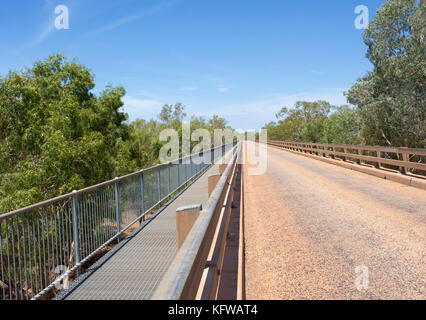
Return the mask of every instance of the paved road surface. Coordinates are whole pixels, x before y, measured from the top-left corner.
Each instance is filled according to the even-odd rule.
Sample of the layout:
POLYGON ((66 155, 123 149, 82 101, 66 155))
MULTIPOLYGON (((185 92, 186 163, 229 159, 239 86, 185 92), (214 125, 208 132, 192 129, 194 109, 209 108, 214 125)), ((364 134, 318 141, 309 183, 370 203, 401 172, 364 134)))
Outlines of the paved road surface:
MULTIPOLYGON (((270 147, 262 146, 267 149, 268 169, 264 175, 252 176, 245 174, 245 218, 247 299, 426 299, 426 289, 425 247, 426 241, 426 191, 385 180, 270 147), (368 285, 368 289, 357 290, 356 285, 368 285), (357 266, 368 267, 368 284, 366 269, 362 267, 355 273, 357 266)), ((248 147, 254 146, 248 142, 248 147)))

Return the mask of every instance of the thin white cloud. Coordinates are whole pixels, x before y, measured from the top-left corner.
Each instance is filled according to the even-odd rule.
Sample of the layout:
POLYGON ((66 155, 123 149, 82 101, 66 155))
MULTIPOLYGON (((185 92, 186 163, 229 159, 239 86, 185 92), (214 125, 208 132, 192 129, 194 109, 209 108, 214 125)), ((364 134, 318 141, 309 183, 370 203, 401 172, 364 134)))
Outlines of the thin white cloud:
MULTIPOLYGON (((56 4, 51 0, 45 0, 42 8, 44 13, 45 13, 49 16, 45 20, 45 24, 41 32, 38 34, 28 43, 22 48, 19 51, 30 49, 35 47, 39 45, 47 39, 55 30, 55 20, 57 16, 54 14, 54 10, 57 4, 56 4)), ((68 8, 72 7, 75 3, 71 4, 67 4, 68 8)))
POLYGON ((52 14, 54 6, 53 2, 50 0, 45 0, 43 6, 43 12, 49 12, 49 16, 46 20, 45 24, 41 32, 34 37, 26 46, 25 44, 25 49, 27 49, 35 47, 42 43, 54 30, 55 29, 54 24, 55 17, 52 14))
POLYGON ((32 48, 35 47, 43 42, 54 30, 55 29, 54 24, 54 20, 53 20, 49 22, 49 23, 44 29, 33 41, 28 44, 28 48, 32 48))
POLYGON ((149 120, 156 117, 160 112, 163 105, 160 101, 147 99, 140 99, 134 98, 130 96, 125 96, 123 99, 124 104, 123 111, 129 114, 129 118, 131 121, 140 118, 149 120))
POLYGON ((209 110, 206 110, 201 114, 206 117, 210 117, 214 114, 219 114, 230 122, 231 125, 235 128, 243 128, 244 130, 253 129, 259 129, 265 124, 271 121, 276 121, 275 114, 283 107, 293 108, 297 101, 309 101, 324 100, 329 102, 333 105, 338 105, 347 104, 346 98, 344 97, 343 92, 348 89, 338 88, 329 88, 321 90, 309 92, 303 92, 291 94, 276 94, 264 99, 262 99, 235 104, 231 104, 220 107, 216 107, 209 110))
MULTIPOLYGON (((270 121, 276 121, 275 114, 283 107, 293 108, 297 101, 309 101, 324 100, 329 102, 333 105, 337 105, 348 104, 343 94, 346 88, 324 88, 324 89, 307 92, 302 92, 286 94, 274 94, 266 98, 221 106, 207 107, 202 108, 198 105, 196 106, 188 105, 188 113, 209 118, 214 114, 218 114, 228 120, 232 127, 244 130, 252 129, 257 130, 270 121)), ((156 118, 165 102, 165 100, 160 97, 153 98, 136 94, 137 95, 125 96, 123 110, 129 114, 130 122, 140 117, 147 120, 156 118)))
POLYGON ((98 35, 103 33, 117 28, 123 25, 139 19, 143 17, 149 16, 154 14, 167 8, 175 4, 178 0, 174 0, 170 1, 163 1, 156 5, 138 12, 132 15, 127 16, 117 20, 109 24, 94 30, 88 32, 81 36, 84 37, 98 35))
POLYGON ((229 89, 225 87, 222 87, 217 90, 222 93, 226 93, 229 89))

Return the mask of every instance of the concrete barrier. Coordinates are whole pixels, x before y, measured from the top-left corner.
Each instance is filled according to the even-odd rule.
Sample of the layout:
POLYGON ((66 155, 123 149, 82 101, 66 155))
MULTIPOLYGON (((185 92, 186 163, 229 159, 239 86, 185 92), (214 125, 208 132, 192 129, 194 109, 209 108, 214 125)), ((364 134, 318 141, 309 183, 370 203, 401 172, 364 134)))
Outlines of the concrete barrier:
POLYGON ((195 205, 181 207, 176 210, 176 224, 177 234, 178 248, 180 248, 185 240, 188 234, 191 230, 195 222, 199 216, 202 209, 202 204, 197 204, 195 205))

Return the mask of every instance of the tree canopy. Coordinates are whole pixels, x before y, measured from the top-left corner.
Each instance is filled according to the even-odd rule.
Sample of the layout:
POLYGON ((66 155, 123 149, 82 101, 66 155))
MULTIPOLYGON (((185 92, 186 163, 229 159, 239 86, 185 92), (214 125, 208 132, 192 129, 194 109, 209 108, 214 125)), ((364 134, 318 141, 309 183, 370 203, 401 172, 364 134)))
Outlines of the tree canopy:
MULTIPOLYGON (((158 163, 159 150, 166 143, 159 140, 159 133, 166 128, 175 128, 181 136, 181 123, 187 116, 183 103, 164 105, 156 121, 140 119, 128 124, 126 113, 120 111, 123 106, 124 88, 108 86, 97 96, 92 92, 95 86, 92 71, 76 61, 69 61, 62 55, 56 54, 36 63, 31 67, 19 72, 14 70, 0 80, 0 212, 6 212, 101 182, 158 163)), ((205 128, 211 130, 223 127, 227 121, 214 115, 210 121, 198 116, 192 128, 205 128)))
POLYGON ((284 107, 277 114, 277 122, 271 122, 264 127, 268 129, 269 139, 317 142, 415 147, 424 148, 426 127, 426 48, 425 44, 426 26, 426 2, 422 0, 387 0, 377 12, 376 16, 370 23, 363 37, 367 48, 367 57, 374 66, 373 70, 357 81, 346 94, 348 102, 353 106, 332 106, 326 101, 307 102, 303 101, 297 102, 293 108, 284 107))
POLYGON ((368 48, 367 57, 375 68, 357 81, 347 93, 348 101, 357 106, 361 120, 361 135, 366 144, 372 144, 413 147, 424 147, 425 143, 426 117, 426 46, 425 42, 426 28, 426 2, 422 0, 387 0, 377 12, 375 19, 371 21, 364 35, 364 41, 368 48))
POLYGON ((126 115, 118 110, 123 106, 121 99, 125 93, 123 87, 108 87, 97 96, 90 92, 95 86, 90 70, 74 61, 68 63, 62 55, 54 55, 43 61, 36 62, 33 67, 20 72, 11 72, 0 81, 0 211, 30 204, 34 202, 96 183, 115 174, 117 168, 114 160, 117 155, 116 145, 118 140, 127 140, 129 136, 129 127, 125 123, 126 115))

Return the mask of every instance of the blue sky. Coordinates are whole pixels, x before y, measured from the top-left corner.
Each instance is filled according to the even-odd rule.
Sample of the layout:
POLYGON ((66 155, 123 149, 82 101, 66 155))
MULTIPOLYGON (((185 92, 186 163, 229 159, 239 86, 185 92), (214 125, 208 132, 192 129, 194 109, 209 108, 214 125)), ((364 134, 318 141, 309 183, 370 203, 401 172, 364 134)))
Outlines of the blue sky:
POLYGON ((108 84, 124 86, 127 92, 124 109, 131 118, 155 118, 164 103, 183 102, 189 114, 207 117, 216 114, 225 117, 235 129, 258 129, 267 122, 274 120, 274 114, 283 106, 291 107, 298 100, 325 99, 336 105, 347 103, 342 93, 372 66, 365 57, 366 48, 362 40, 363 31, 355 28, 355 6, 367 5, 371 19, 384 1, 368 0, 293 0, 93 0, 2 0, 0 10, 0 75, 4 75, 11 69, 20 69, 53 53, 65 53, 69 59, 77 58, 79 62, 91 68, 95 75, 96 91, 100 91, 108 84), (58 30, 54 27, 55 9, 59 4, 69 7, 69 30, 58 30))

